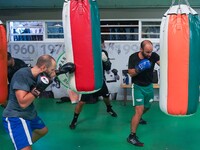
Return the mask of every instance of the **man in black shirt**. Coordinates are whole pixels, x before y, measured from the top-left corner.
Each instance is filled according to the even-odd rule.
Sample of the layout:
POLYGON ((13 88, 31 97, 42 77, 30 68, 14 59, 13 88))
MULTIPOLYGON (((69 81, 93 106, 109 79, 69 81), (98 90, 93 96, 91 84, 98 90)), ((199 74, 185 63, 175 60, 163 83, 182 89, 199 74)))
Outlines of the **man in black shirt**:
POLYGON ((13 58, 9 52, 7 53, 8 63, 8 82, 10 83, 13 76, 15 72, 19 70, 20 68, 27 67, 27 64, 22 60, 17 58, 13 58))
POLYGON ((102 96, 107 109, 107 112, 113 117, 117 117, 117 115, 115 111, 112 108, 111 101, 110 103, 109 96, 110 94, 108 90, 107 86, 105 82, 105 74, 104 76, 105 71, 110 70, 111 66, 111 61, 110 63, 109 57, 107 51, 103 50, 104 47, 105 49, 104 40, 105 39, 101 39, 102 56, 103 72, 103 83, 102 88, 98 91, 94 93, 90 94, 82 94, 81 97, 80 101, 77 104, 75 108, 73 119, 71 123, 70 124, 70 129, 75 129, 77 122, 79 116, 85 103, 89 101, 92 98, 96 99, 100 96, 102 96))
MULTIPOLYGON (((21 68, 29 66, 22 60, 17 58, 13 58, 10 53, 11 52, 7 52, 7 59, 8 63, 7 61, 8 69, 8 93, 9 91, 11 80, 12 78, 15 73, 16 72, 21 68)), ((6 107, 7 103, 7 100, 5 103, 1 105, 2 107, 6 107)), ((9 96, 9 93, 8 94, 9 96)))
MULTIPOLYGON (((138 126, 141 121, 141 118, 144 113, 149 110, 150 107, 154 97, 153 80, 153 72, 155 64, 155 63, 160 64, 160 58, 158 54, 154 52, 152 52, 153 50, 153 46, 152 42, 148 40, 145 40, 141 42, 140 51, 133 54, 129 57, 128 68, 128 72, 132 79, 133 86, 132 90, 133 96, 134 94, 133 101, 133 105, 135 108, 135 113, 133 117, 132 116, 131 127, 131 132, 127 140, 130 143, 137 146, 144 146, 144 143, 140 142, 137 137, 136 134, 136 130, 138 126)), ((146 121, 142 120, 142 121, 146 123, 146 121)))

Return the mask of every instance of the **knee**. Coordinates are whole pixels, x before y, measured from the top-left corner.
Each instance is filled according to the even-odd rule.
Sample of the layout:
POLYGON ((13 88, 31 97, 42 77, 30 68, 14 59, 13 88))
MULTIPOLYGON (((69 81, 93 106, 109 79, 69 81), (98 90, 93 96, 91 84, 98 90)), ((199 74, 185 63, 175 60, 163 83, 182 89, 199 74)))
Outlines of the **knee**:
POLYGON ((142 116, 144 109, 144 107, 136 107, 135 110, 135 114, 141 116, 142 116))
POLYGON ((42 136, 46 135, 48 133, 48 129, 49 128, 45 127, 41 130, 40 135, 42 136))
POLYGON ((81 106, 85 104, 87 102, 83 101, 79 101, 78 105, 81 106))
POLYGON ((84 101, 79 101, 79 102, 76 107, 79 109, 81 109, 86 102, 84 101))

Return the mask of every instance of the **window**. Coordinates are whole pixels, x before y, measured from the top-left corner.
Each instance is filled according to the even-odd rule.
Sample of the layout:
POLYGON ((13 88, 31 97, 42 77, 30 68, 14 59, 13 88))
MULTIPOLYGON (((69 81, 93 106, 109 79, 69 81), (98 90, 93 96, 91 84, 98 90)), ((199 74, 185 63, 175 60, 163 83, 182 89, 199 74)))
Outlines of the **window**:
POLYGON ((142 38, 160 38, 160 27, 161 21, 141 21, 142 27, 141 39, 142 38))
MULTIPOLYGON (((140 41, 141 39, 148 38, 158 40, 160 36, 160 26, 161 20, 151 19, 143 19, 133 20, 129 19, 129 20, 125 19, 121 20, 107 19, 102 19, 100 22, 101 31, 101 35, 105 40, 112 41, 140 41)), ((13 21, 9 21, 7 22, 7 26, 9 41, 37 41, 62 40, 64 37, 63 27, 62 20, 50 20, 36 21, 38 20, 32 21, 19 21, 15 20, 13 21)))
POLYGON ((47 39, 63 39, 64 37, 62 22, 62 20, 57 21, 51 20, 53 21, 11 21, 7 22, 9 33, 9 41, 43 41, 47 39))
POLYGON ((45 38, 50 39, 57 39, 64 38, 63 28, 62 23, 62 21, 48 21, 50 22, 46 22, 46 27, 47 31, 46 35, 47 37, 45 38))
POLYGON ((44 30, 43 23, 39 21, 11 21, 8 23, 9 27, 10 34, 9 39, 9 41, 43 41, 43 36, 44 30))
POLYGON ((101 34, 104 39, 107 40, 121 41, 128 40, 139 40, 139 21, 137 20, 102 20, 101 23, 101 34))

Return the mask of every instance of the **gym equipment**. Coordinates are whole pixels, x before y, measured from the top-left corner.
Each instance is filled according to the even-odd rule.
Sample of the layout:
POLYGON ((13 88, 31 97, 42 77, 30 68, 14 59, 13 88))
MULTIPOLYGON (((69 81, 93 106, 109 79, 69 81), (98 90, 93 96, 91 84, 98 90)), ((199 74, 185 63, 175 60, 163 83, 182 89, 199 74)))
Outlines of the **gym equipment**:
POLYGON ((0 19, 0 64, 1 68, 0 79, 0 104, 2 104, 6 102, 8 93, 8 88, 7 71, 7 45, 6 30, 4 26, 3 25, 2 21, 0 19))
POLYGON ((160 109, 165 113, 170 115, 179 116, 185 116, 194 114, 197 110, 199 101, 199 89, 200 73, 199 69, 200 58, 199 60, 200 52, 200 19, 196 11, 195 11, 190 7, 189 2, 185 0, 186 4, 180 4, 180 0, 178 5, 174 5, 175 1, 174 0, 171 7, 167 11, 162 19, 160 31, 160 93, 160 103, 160 109))
POLYGON ((76 92, 81 93, 89 93, 94 92, 98 90, 102 87, 103 78, 102 65, 101 52, 101 48, 100 41, 101 43, 100 32, 100 21, 98 8, 96 0, 65 0, 63 7, 63 15, 62 15, 64 34, 64 40, 66 52, 66 62, 70 62, 74 63, 75 67, 75 71, 69 75, 69 88, 76 92))

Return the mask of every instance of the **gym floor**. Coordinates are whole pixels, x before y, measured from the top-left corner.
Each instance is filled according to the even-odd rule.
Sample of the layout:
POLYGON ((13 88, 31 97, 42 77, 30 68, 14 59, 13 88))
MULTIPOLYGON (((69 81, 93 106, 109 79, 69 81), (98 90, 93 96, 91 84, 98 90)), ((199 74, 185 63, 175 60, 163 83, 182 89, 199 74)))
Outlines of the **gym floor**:
MULTIPOLYGON (((164 114, 159 108, 159 103, 154 101, 149 112, 142 117, 149 123, 146 125, 139 125, 137 133, 140 140, 145 143, 143 147, 136 147, 127 142, 126 139, 130 132, 130 123, 133 112, 132 102, 128 101, 126 106, 124 106, 122 101, 112 101, 113 108, 119 116, 116 118, 111 117, 106 111, 103 101, 99 101, 94 104, 86 104, 80 116, 76 129, 74 130, 69 129, 69 125, 72 119, 75 105, 67 102, 58 105, 54 99, 37 99, 35 103, 39 115, 44 121, 49 129, 48 134, 33 145, 33 150, 89 150, 87 149, 96 150, 171 150, 200 150, 199 140, 200 141, 199 135, 200 133, 200 114, 199 110, 193 115, 189 117, 174 117, 164 114)), ((4 130, 1 119, 0 122, 0 150, 12 150, 14 148, 8 135, 4 130)), ((0 106, 0 114, 4 110, 0 106)))

